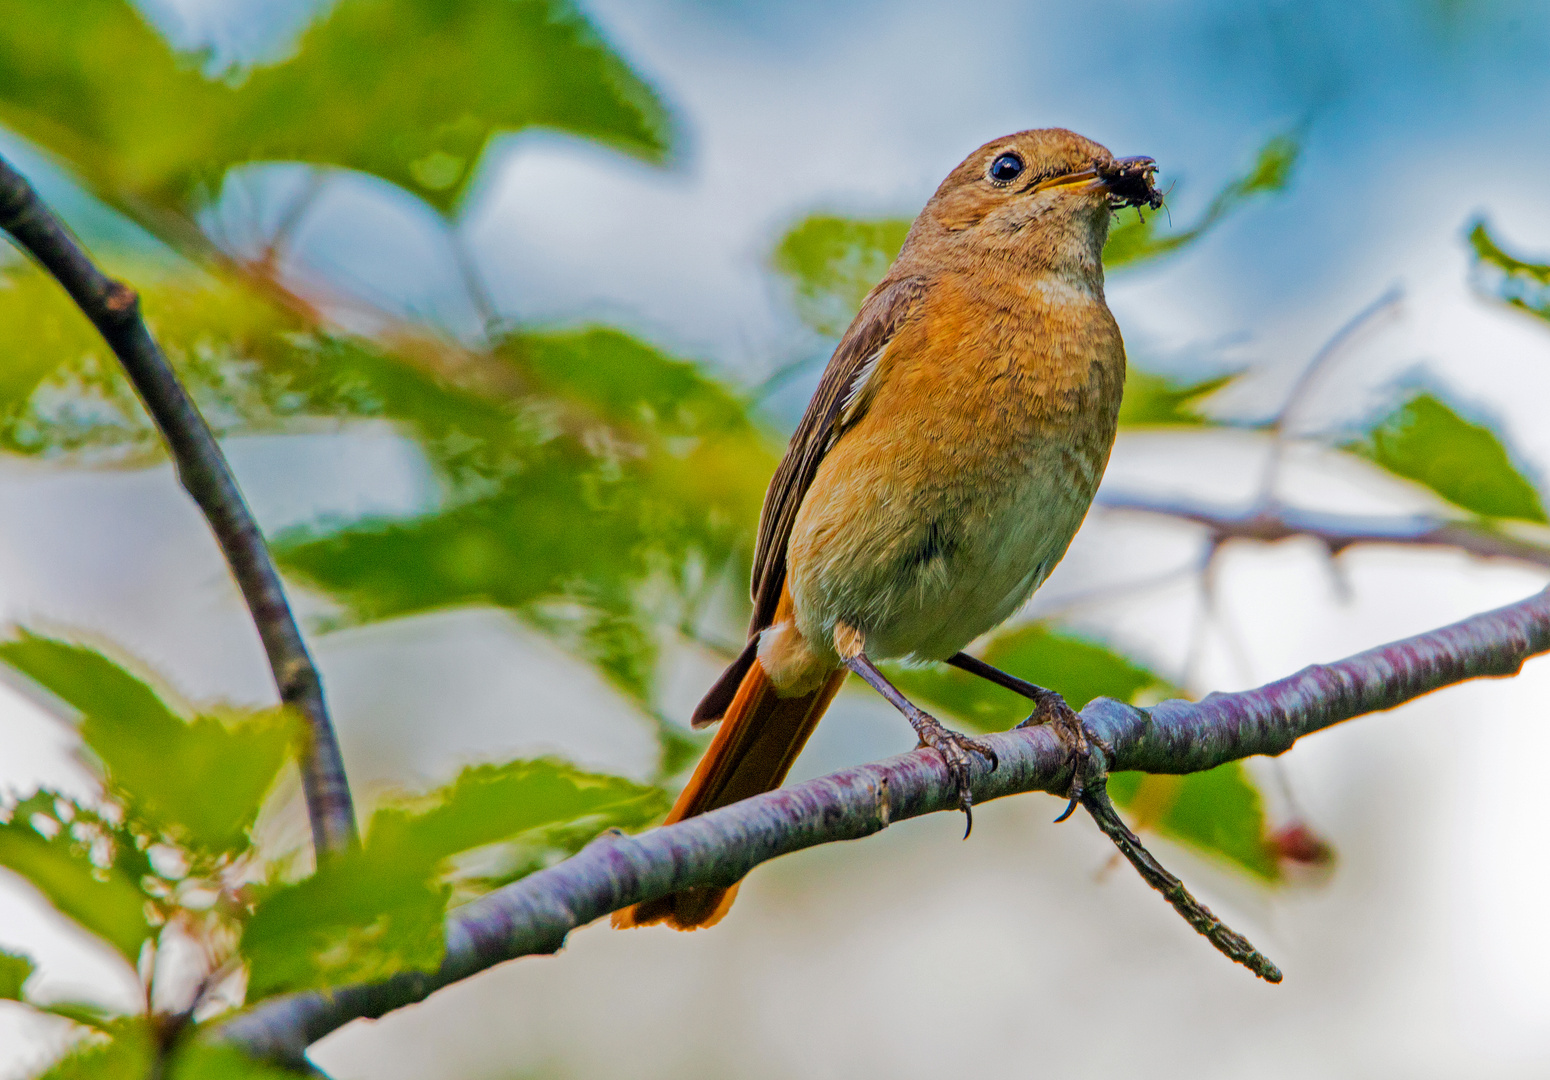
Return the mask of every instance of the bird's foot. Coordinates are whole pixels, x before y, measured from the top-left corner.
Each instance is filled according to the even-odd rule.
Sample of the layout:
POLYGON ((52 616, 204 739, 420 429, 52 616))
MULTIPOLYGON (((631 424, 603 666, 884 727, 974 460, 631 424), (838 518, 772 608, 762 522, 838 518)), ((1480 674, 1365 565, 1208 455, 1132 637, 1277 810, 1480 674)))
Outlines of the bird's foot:
POLYGON ((915 709, 909 718, 919 738, 919 746, 932 749, 942 758, 948 770, 950 779, 967 820, 965 839, 972 829, 971 752, 988 760, 992 772, 997 768, 999 761, 995 751, 985 742, 954 731, 919 709, 915 709))
POLYGON ((1112 760, 1114 752, 1112 747, 1104 738, 1088 728, 1059 693, 1043 689, 1041 696, 1037 698, 1034 710, 1018 727, 1027 727, 1047 724, 1052 727, 1066 748, 1068 762, 1072 769, 1071 781, 1066 793, 1069 800, 1068 806, 1055 821, 1059 823, 1069 818, 1078 805, 1085 791, 1085 780, 1094 746, 1103 752, 1106 758, 1112 760))

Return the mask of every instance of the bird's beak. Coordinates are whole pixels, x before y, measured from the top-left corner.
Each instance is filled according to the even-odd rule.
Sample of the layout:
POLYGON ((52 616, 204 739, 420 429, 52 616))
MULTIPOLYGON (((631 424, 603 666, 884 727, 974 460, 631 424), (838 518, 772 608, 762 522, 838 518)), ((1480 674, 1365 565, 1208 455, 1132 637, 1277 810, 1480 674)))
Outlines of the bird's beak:
POLYGON ((1115 207, 1146 205, 1154 209, 1162 205, 1163 197, 1151 181, 1157 167, 1155 160, 1145 156, 1133 156, 1095 165, 1086 169, 1049 178, 1034 186, 1029 193, 1082 184, 1083 191, 1102 190, 1108 192, 1115 207))

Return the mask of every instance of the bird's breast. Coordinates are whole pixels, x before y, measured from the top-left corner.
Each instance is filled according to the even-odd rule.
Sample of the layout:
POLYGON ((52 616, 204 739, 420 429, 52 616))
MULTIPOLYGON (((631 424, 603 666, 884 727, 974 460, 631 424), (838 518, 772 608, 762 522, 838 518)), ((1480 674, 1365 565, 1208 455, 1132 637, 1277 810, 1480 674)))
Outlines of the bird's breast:
POLYGON ((863 629, 872 655, 943 659, 1011 615, 1059 561, 1084 517, 1107 462, 1124 375, 1123 347, 1103 299, 1058 282, 993 296, 947 297, 889 344, 868 388, 866 409, 826 455, 799 511, 788 552, 788 570, 799 626, 808 638, 827 641, 837 620, 863 629))

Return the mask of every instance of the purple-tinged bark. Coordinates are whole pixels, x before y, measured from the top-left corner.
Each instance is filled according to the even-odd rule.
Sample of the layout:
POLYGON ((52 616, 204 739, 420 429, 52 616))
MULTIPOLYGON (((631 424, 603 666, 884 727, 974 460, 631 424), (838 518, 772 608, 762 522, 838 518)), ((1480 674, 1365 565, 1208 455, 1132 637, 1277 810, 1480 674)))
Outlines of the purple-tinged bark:
MULTIPOLYGON (((570 931, 622 907, 694 885, 731 884, 763 861, 819 844, 865 837, 895 821, 959 807, 945 767, 935 753, 920 750, 881 762, 851 768, 635 836, 605 835, 574 857, 458 909, 448 919, 446 960, 435 973, 400 975, 378 984, 274 999, 224 1024, 220 1035, 261 1055, 299 1063, 307 1046, 353 1019, 384 1015, 505 960, 559 950, 570 931)), ((1210 695, 1200 702, 1169 701, 1147 710, 1100 698, 1083 710, 1083 719, 1115 748, 1113 768, 1175 773, 1203 770, 1244 756, 1282 753, 1303 735, 1365 713, 1388 709, 1435 689, 1476 677, 1512 675, 1531 656, 1550 651, 1550 595, 1550 588, 1515 604, 1328 664, 1316 665, 1252 691, 1210 695)), ((1029 791, 1064 792, 1068 785, 1065 749, 1047 728, 1025 728, 987 737, 1001 763, 993 773, 976 761, 973 788, 976 803, 1029 791)))

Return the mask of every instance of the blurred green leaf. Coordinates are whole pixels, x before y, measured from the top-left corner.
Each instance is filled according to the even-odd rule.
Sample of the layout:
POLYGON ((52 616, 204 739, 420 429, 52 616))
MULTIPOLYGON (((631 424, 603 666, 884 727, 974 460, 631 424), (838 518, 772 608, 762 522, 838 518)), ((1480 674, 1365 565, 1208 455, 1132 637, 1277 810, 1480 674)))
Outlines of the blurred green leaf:
POLYGON ((291 59, 253 71, 235 90, 232 110, 223 127, 224 164, 247 160, 296 160, 355 169, 385 178, 417 194, 445 213, 451 209, 466 189, 493 134, 545 126, 600 141, 651 161, 663 160, 671 139, 669 116, 655 94, 603 40, 570 0, 342 0, 303 34, 291 59))
POLYGON ((1478 218, 1471 226, 1468 236, 1475 262, 1476 275, 1482 287, 1507 304, 1550 321, 1550 262, 1527 262, 1506 252, 1492 236, 1485 221, 1478 218))
POLYGON ((1115 801, 1129 810, 1133 827, 1149 828, 1233 864, 1266 882, 1280 880, 1280 867, 1266 839, 1266 824, 1261 796, 1241 762, 1231 762, 1210 770, 1181 776, 1144 774, 1133 772, 1112 774, 1108 787, 1115 801))
POLYGON ((26 633, 0 645, 0 659, 81 712, 82 740, 102 764, 109 786, 133 820, 144 823, 152 830, 214 857, 244 847, 261 801, 283 764, 296 727, 281 710, 267 710, 229 721, 207 716, 187 721, 169 709, 149 686, 95 650, 26 633))
POLYGON ((257 1059, 238 1047, 228 1044, 186 1037, 173 1056, 171 1066, 166 1073, 167 1080, 296 1080, 297 1071, 282 1068, 257 1059))
MULTIPOLYGON (((443 918, 451 890, 448 882, 454 856, 554 828, 579 829, 587 838, 608 827, 639 827, 660 815, 667 806, 662 791, 615 777, 587 773, 557 760, 534 760, 465 769, 455 781, 427 796, 382 807, 373 816, 364 847, 325 867, 303 882, 277 887, 262 899, 243 933, 242 949, 250 963, 249 998, 291 990, 381 979, 401 970, 431 970, 444 954, 443 918)), ((509 879, 509 873, 486 875, 486 881, 509 879)))
POLYGON ((456 604, 483 602, 513 608, 564 645, 598 663, 617 686, 644 702, 649 699, 656 652, 655 626, 678 621, 673 609, 689 605, 707 569, 748 562, 762 488, 774 458, 736 399, 697 369, 614 331, 592 330, 561 334, 521 334, 502 344, 501 356, 532 393, 512 409, 379 365, 373 373, 358 365, 363 396, 381 398, 387 411, 411 426, 452 481, 453 495, 441 509, 411 518, 354 522, 280 536, 275 548, 283 564, 344 599, 358 618, 379 618, 456 604))
POLYGON ((902 246, 911 224, 909 219, 860 220, 828 215, 813 215, 798 223, 781 238, 772 254, 772 265, 791 282, 796 309, 802 320, 821 334, 837 337, 844 332, 871 288, 882 278, 902 246))
POLYGON ((23 985, 36 969, 31 959, 24 955, 12 953, 0 948, 0 1000, 8 1000, 19 1001, 23 1000, 23 985))
POLYGON ((597 817, 602 828, 642 826, 668 809, 661 790, 619 777, 585 772, 555 758, 466 767, 452 783, 424 797, 382 807, 372 816, 368 845, 378 856, 401 865, 415 864, 430 869, 451 855, 537 829, 597 817))
POLYGON ((155 211, 188 212, 212 196, 226 170, 245 161, 294 160, 361 170, 403 186, 445 212, 458 202, 493 134, 546 126, 603 142, 652 161, 662 160, 671 139, 668 115, 652 90, 611 50, 569 0, 340 0, 304 32, 290 56, 244 73, 205 73, 201 56, 178 55, 126 0, 13 0, 0 27, 0 121, 69 162, 99 195, 176 242, 178 229, 155 211))
POLYGON ((1154 259, 1175 252, 1199 239, 1248 200, 1258 195, 1285 191, 1300 153, 1300 144, 1290 135, 1279 135, 1269 140, 1260 150, 1250 171, 1227 184, 1215 195, 1198 221, 1190 227, 1165 232, 1159 222, 1168 222, 1168 214, 1155 212, 1147 219, 1138 208, 1133 220, 1121 220, 1112 226, 1103 255, 1105 268, 1114 269, 1154 259))
POLYGON ((234 90, 224 82, 207 79, 199 70, 199 57, 177 57, 165 41, 126 0, 11 0, 0 26, 0 122, 66 161, 95 192, 117 207, 135 199, 166 207, 183 204, 200 184, 215 179, 219 166, 208 159, 222 116, 229 111, 234 90))
POLYGON ((0 864, 26 879, 60 912, 116 949, 134 968, 145 940, 156 932, 148 919, 148 898, 140 887, 140 870, 149 870, 128 836, 112 831, 86 809, 48 792, 41 792, 13 807, 9 819, 0 825, 0 864))
POLYGON ((1232 381, 1237 375, 1225 374, 1193 382, 1186 382, 1129 366, 1118 420, 1121 426, 1197 426, 1213 423, 1196 409, 1198 403, 1232 381))
POLYGON ((1392 473, 1418 483, 1465 510, 1484 516, 1545 523, 1547 519, 1541 496, 1523 471, 1517 466, 1502 439, 1489 426, 1466 419, 1435 393, 1419 390, 1371 425, 1362 438, 1345 443, 1344 448, 1373 462, 1392 473))
MULTIPOLYGON (((1165 679, 1101 644, 1036 623, 1022 625, 992 636, 980 657, 986 662, 1020 678, 1058 692, 1078 711, 1095 697, 1106 696, 1129 703, 1144 692, 1161 694, 1173 689, 1165 679)), ((1028 700, 958 669, 942 665, 915 668, 889 664, 890 677, 909 696, 947 710, 981 731, 1002 730, 1024 719, 1032 708, 1028 700)))
POLYGON ((33 1007, 45 1012, 68 1020, 76 1024, 103 1032, 111 1030, 113 1025, 121 1017, 102 1005, 86 1002, 66 1000, 62 1001, 52 1001, 45 1005, 33 1003, 33 1007))
POLYGON ((149 1020, 141 1015, 113 1021, 102 1034, 95 1034, 76 1046, 42 1075, 38 1080, 106 1080, 110 1078, 138 1078, 152 1076, 156 1052, 156 1042, 149 1020))

